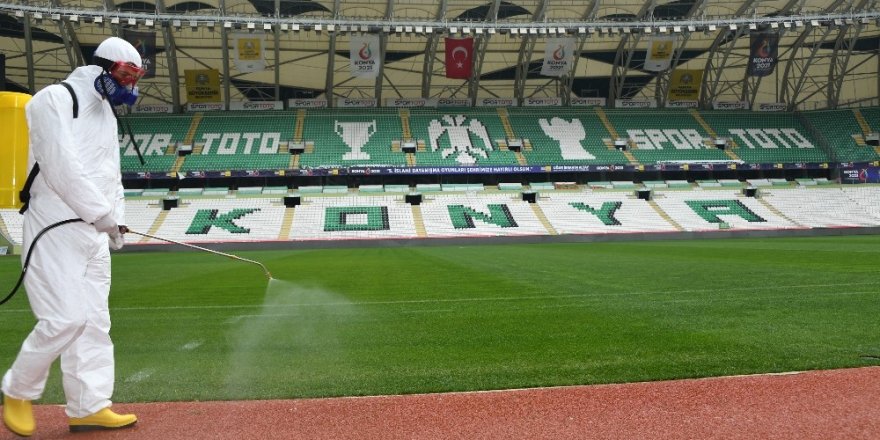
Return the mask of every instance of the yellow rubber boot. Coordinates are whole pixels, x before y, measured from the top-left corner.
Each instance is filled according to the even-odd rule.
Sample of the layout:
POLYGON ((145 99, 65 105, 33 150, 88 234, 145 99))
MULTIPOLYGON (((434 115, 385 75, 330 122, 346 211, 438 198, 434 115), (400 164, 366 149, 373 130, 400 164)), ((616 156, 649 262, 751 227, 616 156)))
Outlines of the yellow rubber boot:
POLYGON ((69 418, 69 425, 70 432, 79 432, 95 430, 109 430, 129 427, 134 425, 137 421, 137 417, 133 414, 118 414, 114 412, 109 407, 103 409, 92 415, 81 418, 69 418))
POLYGON ((13 398, 4 395, 3 404, 3 420, 6 427, 15 434, 26 437, 32 435, 35 430, 35 421, 33 415, 31 401, 13 398))

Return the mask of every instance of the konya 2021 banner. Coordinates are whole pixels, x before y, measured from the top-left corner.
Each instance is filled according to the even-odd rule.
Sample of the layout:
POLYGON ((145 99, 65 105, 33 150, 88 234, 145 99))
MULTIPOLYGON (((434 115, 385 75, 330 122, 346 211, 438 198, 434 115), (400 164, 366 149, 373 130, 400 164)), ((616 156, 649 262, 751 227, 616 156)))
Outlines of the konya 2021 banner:
POLYGON ((778 49, 779 35, 774 32, 760 32, 750 34, 750 53, 748 63, 747 74, 750 76, 757 76, 761 77, 766 76, 772 73, 778 60, 778 49))

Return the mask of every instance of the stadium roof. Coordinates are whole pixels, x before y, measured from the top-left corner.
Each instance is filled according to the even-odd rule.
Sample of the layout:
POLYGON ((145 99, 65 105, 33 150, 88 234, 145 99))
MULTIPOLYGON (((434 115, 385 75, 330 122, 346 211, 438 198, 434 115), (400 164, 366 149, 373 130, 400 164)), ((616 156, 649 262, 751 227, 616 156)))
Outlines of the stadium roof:
POLYGON ((880 24, 877 0, 836 1, 818 0, 677 0, 669 2, 626 0, 385 0, 266 0, 138 1, 50 0, 48 4, 41 2, 0 3, 0 53, 5 55, 6 89, 29 92, 61 80, 75 66, 87 62, 98 43, 110 35, 129 36, 151 44, 151 35, 155 35, 155 77, 141 80, 142 103, 186 104, 186 70, 211 69, 219 70, 225 100, 285 100, 293 98, 376 98, 381 102, 390 98, 473 98, 584 97, 666 99, 673 69, 702 70, 701 104, 706 106, 713 101, 746 101, 751 104, 784 102, 792 109, 812 109, 877 102, 880 24), (472 36, 475 53, 471 81, 446 77, 444 37, 472 36), (751 35, 769 32, 779 35, 778 63, 770 76, 747 75, 751 35), (548 39, 562 37, 573 41, 572 74, 557 77, 541 75, 548 39), (348 55, 366 34, 378 42, 378 77, 354 77, 348 55), (644 68, 649 45, 663 36, 672 40, 671 68, 657 73, 644 68), (263 47, 256 66, 236 62, 238 38, 258 38, 263 47))

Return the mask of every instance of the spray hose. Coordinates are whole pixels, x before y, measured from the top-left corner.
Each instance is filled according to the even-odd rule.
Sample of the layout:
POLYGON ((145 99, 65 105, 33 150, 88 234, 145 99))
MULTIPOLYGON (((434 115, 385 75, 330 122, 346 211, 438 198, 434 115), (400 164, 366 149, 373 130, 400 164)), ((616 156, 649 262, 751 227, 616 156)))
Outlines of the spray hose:
MULTIPOLYGON (((194 245, 149 234, 135 231, 125 227, 125 232, 134 234, 187 247, 244 262, 253 264, 259 266, 270 281, 272 280, 271 274, 264 264, 256 261, 194 245)), ((0 306, 9 301, 16 293, 22 284, 28 269, 31 256, 39 239, 47 232, 61 225, 78 222, 84 222, 81 218, 63 220, 50 225, 39 232, 32 242, 25 259, 20 276, 17 282, 10 293, 0 301, 0 306)))
POLYGON ((14 296, 20 287, 28 269, 31 256, 38 241, 46 232, 59 226, 66 224, 84 221, 81 219, 77 218, 75 219, 69 219, 57 222, 48 226, 39 232, 32 242, 25 259, 20 276, 16 284, 8 295, 0 301, 0 305, 4 304, 14 296))
POLYGON ((127 233, 131 233, 145 237, 167 242, 214 254, 236 260, 252 264, 259 266, 270 281, 273 279, 271 274, 264 264, 259 262, 234 255, 214 250, 199 246, 153 235, 139 232, 127 228, 127 233))

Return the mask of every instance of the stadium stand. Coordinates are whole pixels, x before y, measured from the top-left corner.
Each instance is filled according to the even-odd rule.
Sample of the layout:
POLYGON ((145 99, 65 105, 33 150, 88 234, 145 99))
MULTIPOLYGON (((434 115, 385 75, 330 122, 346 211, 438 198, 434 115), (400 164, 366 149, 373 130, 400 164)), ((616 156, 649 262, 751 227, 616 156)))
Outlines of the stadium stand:
POLYGON ((593 234, 651 232, 674 232, 676 229, 659 215, 646 201, 632 198, 623 193, 597 194, 584 194, 558 193, 540 198, 537 203, 556 232, 560 234, 593 234))
POLYGON ((193 142, 189 135, 193 120, 193 115, 133 115, 128 117, 129 122, 136 141, 145 159, 145 165, 141 165, 130 139, 127 135, 122 138, 121 145, 121 167, 124 172, 155 172, 166 173, 171 171, 177 159, 177 146, 193 142))
POLYGON ((430 237, 472 236, 546 235, 548 232, 528 203, 515 196, 505 195, 443 195, 432 196, 422 203, 421 208, 426 233, 430 237))
POLYGON ((727 226, 733 229, 777 229, 794 228, 798 226, 781 215, 775 213, 757 199, 750 197, 743 197, 740 192, 721 190, 711 191, 670 191, 654 197, 654 201, 660 209, 668 215, 670 219, 687 231, 700 231, 715 230, 727 226))
POLYGON ((722 151, 704 142, 710 136, 690 113, 683 111, 657 110, 605 110, 608 119, 619 137, 628 139, 632 154, 641 164, 649 164, 665 162, 728 161, 732 159, 722 151))
POLYGON ((732 140, 733 144, 728 146, 734 154, 747 163, 787 163, 810 162, 827 162, 831 160, 817 140, 813 139, 809 132, 801 123, 796 114, 783 112, 717 111, 704 111, 699 114, 716 132, 716 136, 732 140))
MULTIPOLYGON (((745 197, 740 188, 723 187, 679 189, 653 188, 651 200, 640 200, 630 191, 612 189, 562 190, 543 189, 533 204, 523 200, 520 194, 495 190, 443 192, 434 192, 425 196, 420 205, 407 205, 402 193, 351 193, 337 194, 313 193, 302 196, 302 203, 294 208, 284 208, 281 197, 287 194, 287 187, 278 187, 279 194, 257 194, 255 188, 250 194, 224 195, 187 195, 180 197, 178 207, 164 211, 162 200, 148 196, 133 196, 126 199, 127 225, 135 230, 186 242, 369 239, 395 238, 638 233, 649 232, 710 231, 727 228, 737 230, 880 227, 880 185, 826 186, 774 186, 767 178, 756 197, 745 197)), ((21 245, 21 215, 15 210, 0 210, 5 237, 14 245, 21 245)), ((130 238, 130 244, 147 243, 152 240, 130 238)))
POLYGON ((624 154, 605 142, 610 135, 598 117, 590 110, 565 108, 552 111, 552 116, 527 108, 512 108, 508 110, 510 123, 514 133, 514 138, 521 138, 527 141, 522 153, 527 163, 533 165, 574 164, 625 164, 630 162, 624 154))
POLYGON ((294 221, 289 234, 291 240, 374 239, 379 238, 413 238, 417 236, 411 206, 403 202, 401 196, 351 196, 347 197, 311 197, 295 209, 294 221))
POLYGON ((204 115, 197 127, 193 139, 193 150, 175 171, 217 171, 240 170, 289 169, 290 154, 282 151, 282 144, 290 141, 294 134, 295 115, 288 112, 278 112, 256 115, 236 112, 216 113, 211 112, 204 115))
POLYGON ((302 141, 314 143, 313 149, 306 148, 300 159, 299 165, 304 168, 329 167, 340 167, 362 165, 406 166, 406 155, 400 151, 392 151, 392 144, 403 137, 402 122, 397 110, 388 108, 376 108, 366 112, 356 109, 311 109, 307 111, 302 130, 302 141))
POLYGON ((419 146, 414 156, 414 166, 460 166, 483 165, 516 165, 520 164, 515 154, 509 150, 499 148, 496 140, 509 138, 509 125, 505 126, 496 110, 492 108, 480 109, 461 109, 457 108, 441 109, 419 108, 409 110, 409 126, 413 138, 418 142, 419 146))

